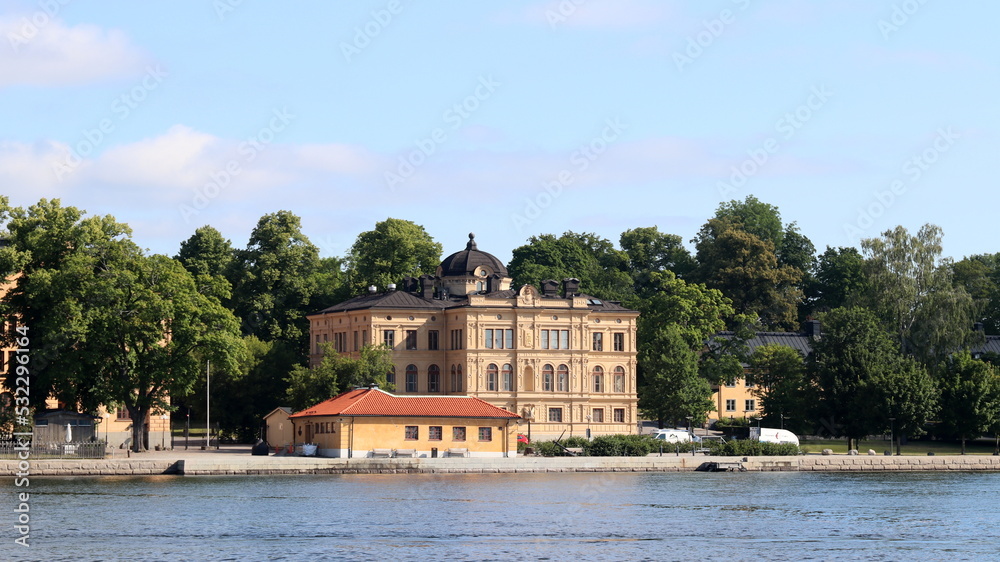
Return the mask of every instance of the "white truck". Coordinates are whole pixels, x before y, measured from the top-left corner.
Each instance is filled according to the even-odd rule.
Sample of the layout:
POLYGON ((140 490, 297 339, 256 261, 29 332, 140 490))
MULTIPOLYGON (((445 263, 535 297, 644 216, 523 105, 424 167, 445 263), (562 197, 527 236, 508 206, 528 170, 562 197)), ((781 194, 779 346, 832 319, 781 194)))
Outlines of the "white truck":
POLYGON ((657 429, 651 434, 654 439, 663 440, 670 443, 685 443, 693 441, 700 441, 699 437, 693 436, 687 429, 657 429))
POLYGON ((755 438, 761 442, 781 444, 792 444, 799 447, 799 441, 796 435, 790 431, 782 429, 770 428, 764 428, 750 427, 750 438, 755 438))

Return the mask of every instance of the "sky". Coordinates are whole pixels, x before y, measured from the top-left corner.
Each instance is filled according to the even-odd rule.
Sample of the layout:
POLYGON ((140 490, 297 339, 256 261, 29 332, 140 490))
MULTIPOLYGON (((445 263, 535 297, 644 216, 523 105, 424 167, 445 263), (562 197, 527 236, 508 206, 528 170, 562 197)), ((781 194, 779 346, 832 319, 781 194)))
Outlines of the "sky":
POLYGON ((130 224, 139 246, 172 256, 199 226, 211 225, 241 248, 261 216, 281 210, 294 212, 323 256, 344 256, 358 235, 391 216, 421 224, 448 254, 462 249, 472 231, 480 248, 505 261, 533 235, 589 231, 617 243, 627 229, 652 226, 690 241, 721 203, 751 195, 778 208, 785 223, 795 222, 817 248, 854 246, 900 224, 914 233, 927 222, 944 228, 944 255, 956 258, 1000 251, 1000 242, 986 234, 1000 198, 994 166, 1000 151, 998 2, 982 0, 845 0, 822 2, 742 0, 381 1, 280 3, 249 0, 147 2, 50 0, 0 0, 0 192, 22 207, 46 197, 130 224))

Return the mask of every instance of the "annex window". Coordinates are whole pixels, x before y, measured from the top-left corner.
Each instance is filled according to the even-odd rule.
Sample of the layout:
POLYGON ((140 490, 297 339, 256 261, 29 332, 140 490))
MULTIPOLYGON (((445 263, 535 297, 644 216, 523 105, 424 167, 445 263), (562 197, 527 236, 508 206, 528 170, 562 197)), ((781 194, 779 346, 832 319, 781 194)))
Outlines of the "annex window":
POLYGON ((439 350, 439 330, 428 330, 428 350, 439 350))
POLYGON ((603 368, 599 366, 595 366, 592 372, 593 384, 593 392, 598 393, 604 392, 603 368))
POLYGON ((554 370, 552 364, 547 364, 543 366, 542 375, 542 390, 548 392, 553 391, 554 387, 553 385, 554 381, 554 370))
POLYGON ((383 343, 392 350, 395 345, 395 330, 383 330, 383 343))
POLYGON ((429 426, 428 431, 428 440, 434 441, 438 441, 442 440, 442 436, 443 432, 442 430, 442 426, 429 426))
POLYGON ((734 399, 727 399, 726 402, 726 411, 729 412, 735 412, 736 410, 736 400, 734 399))
POLYGON ((745 400, 745 411, 756 411, 756 401, 753 399, 749 399, 745 400))
POLYGON ((596 423, 604 423, 604 409, 598 408, 592 409, 592 421, 596 423))
POLYGON ((487 367, 487 391, 496 391, 498 387, 498 367, 494 364, 489 364, 487 367))
POLYGON ((492 441, 492 427, 478 427, 478 441, 492 441))
POLYGON ((417 330, 405 330, 405 349, 410 350, 417 350, 417 330))
POLYGON ((614 392, 621 393, 625 392, 625 369, 621 366, 616 366, 614 372, 614 392))
POLYGON ((613 421, 616 423, 625 423, 625 408, 615 408, 613 411, 613 421))
POLYGON ((410 364, 406 366, 405 379, 405 391, 408 392, 413 393, 417 392, 417 380, 418 374, 416 365, 410 364))
POLYGON ((548 422, 563 422, 563 409, 560 407, 550 407, 548 410, 548 422))
POLYGON ((592 351, 603 351, 603 333, 599 332, 592 333, 592 351))
POLYGON ((466 427, 453 427, 453 441, 466 441, 466 427))
POLYGON ((440 368, 436 365, 430 365, 428 368, 428 387, 427 391, 430 393, 435 393, 440 392, 440 368))
POLYGON ((613 333, 613 345, 614 351, 624 351, 624 336, 625 334, 621 332, 613 333))
POLYGON ((419 434, 418 426, 405 426, 404 435, 404 440, 418 440, 419 434))
POLYGON ((565 364, 561 364, 558 368, 557 375, 557 391, 562 392, 569 392, 569 386, 568 382, 569 376, 569 369, 565 364))
POLYGON ((502 368, 502 390, 507 391, 514 391, 514 383, 513 368, 511 364, 504 364, 502 368))

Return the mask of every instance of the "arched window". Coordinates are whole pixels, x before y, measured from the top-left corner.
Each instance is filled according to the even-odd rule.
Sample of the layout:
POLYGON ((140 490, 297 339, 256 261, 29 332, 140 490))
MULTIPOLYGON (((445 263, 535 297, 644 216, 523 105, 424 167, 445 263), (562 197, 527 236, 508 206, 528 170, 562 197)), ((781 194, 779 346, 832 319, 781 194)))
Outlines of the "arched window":
POLYGON ((496 391, 498 387, 497 383, 498 381, 498 367, 494 364, 489 364, 487 367, 487 391, 496 391))
POLYGON ((619 393, 625 393, 625 369, 621 366, 616 366, 614 372, 614 392, 619 393))
POLYGON ((460 363, 457 367, 457 384, 454 388, 454 391, 459 392, 463 392, 463 379, 464 381, 462 365, 460 363))
POLYGON ((395 385, 396 379, 395 366, 392 366, 387 373, 386 377, 387 383, 395 385))
POLYGON ((428 393, 435 393, 440 392, 440 368, 436 365, 430 365, 428 368, 428 393))
POLYGON ((412 364, 408 364, 405 370, 405 391, 414 393, 417 392, 417 367, 412 364))
POLYGON ((569 371, 568 367, 564 364, 559 364, 557 371, 557 391, 562 392, 569 392, 569 386, 568 382, 569 376, 569 371))
POLYGON ((502 390, 507 391, 514 391, 514 381, 513 368, 511 364, 504 364, 502 368, 502 390))
POLYGON ((543 391, 547 391, 549 392, 553 391, 554 374, 554 370, 552 364, 547 364, 543 366, 543 370, 542 374, 543 378, 543 391))
POLYGON ((592 371, 593 387, 593 392, 600 393, 604 391, 603 368, 599 366, 595 366, 592 371))

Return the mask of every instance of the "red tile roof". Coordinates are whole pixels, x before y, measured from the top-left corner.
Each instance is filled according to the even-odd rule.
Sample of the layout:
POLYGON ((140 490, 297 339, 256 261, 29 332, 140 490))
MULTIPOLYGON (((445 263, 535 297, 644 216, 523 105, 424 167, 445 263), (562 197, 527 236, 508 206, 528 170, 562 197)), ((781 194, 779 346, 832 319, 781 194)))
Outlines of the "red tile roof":
POLYGON ((464 396, 397 396, 378 389, 363 388, 347 392, 292 415, 289 418, 302 418, 316 416, 383 416, 484 418, 517 419, 519 416, 474 397, 464 396))

